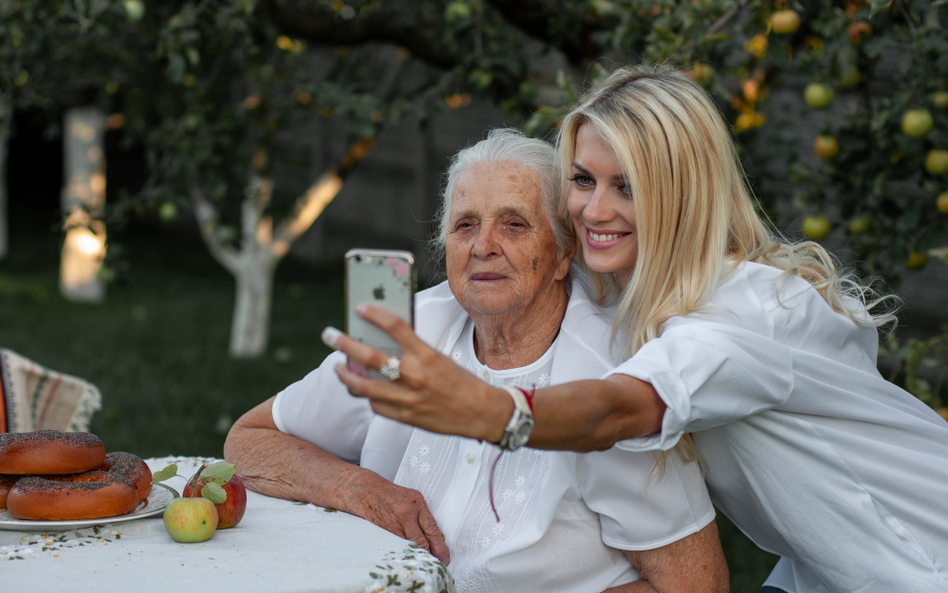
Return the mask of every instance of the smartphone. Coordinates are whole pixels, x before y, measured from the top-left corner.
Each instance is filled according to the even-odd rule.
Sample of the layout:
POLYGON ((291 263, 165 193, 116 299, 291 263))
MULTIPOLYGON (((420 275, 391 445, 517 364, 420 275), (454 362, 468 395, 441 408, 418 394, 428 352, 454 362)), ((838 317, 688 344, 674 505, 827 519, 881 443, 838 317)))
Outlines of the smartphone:
MULTIPOLYGON (((385 332, 356 314, 355 309, 359 304, 371 304, 386 309, 414 328, 414 295, 417 286, 415 260, 411 252, 396 250, 366 249, 352 249, 345 254, 345 298, 346 302, 345 331, 351 337, 388 355, 400 357, 403 349, 385 332)), ((373 369, 367 369, 357 362, 349 360, 348 365, 351 371, 372 379, 385 380, 383 376, 373 369)))

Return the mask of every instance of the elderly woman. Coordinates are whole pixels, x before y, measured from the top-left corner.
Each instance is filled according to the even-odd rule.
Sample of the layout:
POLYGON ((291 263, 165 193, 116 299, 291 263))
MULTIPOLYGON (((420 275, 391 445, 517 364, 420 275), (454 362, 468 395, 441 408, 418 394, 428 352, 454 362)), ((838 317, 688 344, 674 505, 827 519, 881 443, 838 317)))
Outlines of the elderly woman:
MULTIPOLYGON (((459 591, 718 591, 727 590, 727 572, 713 520, 714 514, 698 466, 671 455, 659 473, 652 455, 618 450, 585 454, 521 449, 508 453, 489 443, 414 429, 373 414, 366 400, 351 397, 333 370, 344 358, 334 353, 313 373, 244 415, 232 428, 225 445, 225 457, 236 464, 249 487, 265 494, 310 502, 350 512, 421 545, 448 562, 459 591)), ((555 180, 553 147, 513 131, 494 131, 487 139, 457 154, 449 171, 441 227, 449 281, 416 295, 417 334, 456 363, 489 383, 520 394, 515 388, 600 376, 619 361, 608 350, 610 315, 593 304, 582 288, 569 282, 573 240, 566 226, 555 217, 555 180)), ((515 434, 504 444, 507 450, 517 446, 515 434)), ((519 419, 529 424, 529 409, 519 419)))
MULTIPOLYGON (((612 447, 629 451, 670 450, 690 432, 701 453, 706 479, 716 505, 759 546, 782 556, 765 587, 792 593, 948 592, 948 424, 922 402, 885 380, 876 369, 877 328, 893 319, 858 279, 838 269, 820 244, 787 242, 759 220, 728 129, 706 92, 685 74, 666 68, 620 69, 569 112, 558 131, 563 181, 561 209, 569 214, 598 300, 617 302, 614 325, 626 347, 626 360, 599 380, 568 383, 536 390, 536 428, 529 442, 534 447, 583 450, 612 447)), ((367 315, 392 330, 405 350, 399 382, 370 382, 339 370, 354 392, 374 397, 374 409, 431 429, 497 441, 512 408, 509 395, 466 374, 415 339, 409 328, 374 309, 367 315)), ((342 337, 334 342, 371 368, 378 364, 378 355, 342 337)))

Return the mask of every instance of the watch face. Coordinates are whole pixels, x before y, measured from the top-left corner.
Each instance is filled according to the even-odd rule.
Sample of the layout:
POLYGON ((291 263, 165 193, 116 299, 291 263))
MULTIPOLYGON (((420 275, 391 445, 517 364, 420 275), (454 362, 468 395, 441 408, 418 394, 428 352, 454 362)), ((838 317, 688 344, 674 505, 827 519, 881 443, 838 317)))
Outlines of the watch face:
POLYGON ((511 434, 510 443, 512 450, 521 447, 527 443, 534 427, 534 422, 532 418, 528 416, 523 416, 520 421, 511 434))

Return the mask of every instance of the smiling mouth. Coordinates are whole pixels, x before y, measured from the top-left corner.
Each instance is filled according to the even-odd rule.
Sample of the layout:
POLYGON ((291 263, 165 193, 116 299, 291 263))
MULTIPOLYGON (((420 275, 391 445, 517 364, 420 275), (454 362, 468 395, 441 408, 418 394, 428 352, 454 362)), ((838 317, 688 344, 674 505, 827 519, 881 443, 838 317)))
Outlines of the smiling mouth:
POLYGON ((506 278, 502 274, 492 273, 476 273, 471 276, 471 280, 478 281, 493 281, 502 280, 506 278))
POLYGON ((593 241, 600 242, 606 242, 613 241, 625 236, 625 233, 620 234, 618 233, 607 233, 599 234, 589 230, 589 236, 593 241))
POLYGON ((597 249, 606 249, 611 247, 616 244, 622 239, 630 234, 626 232, 595 232, 586 228, 587 244, 591 247, 597 249))

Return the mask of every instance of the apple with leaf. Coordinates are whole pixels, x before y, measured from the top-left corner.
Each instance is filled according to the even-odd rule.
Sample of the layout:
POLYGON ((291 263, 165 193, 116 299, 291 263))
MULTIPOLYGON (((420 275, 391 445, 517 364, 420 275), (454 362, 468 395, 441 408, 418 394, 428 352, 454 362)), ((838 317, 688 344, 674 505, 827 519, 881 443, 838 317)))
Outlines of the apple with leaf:
MULTIPOLYGON (((243 517, 246 507, 247 498, 246 489, 241 479, 235 473, 235 465, 222 460, 209 465, 204 463, 188 481, 184 489, 182 497, 172 500, 164 511, 164 524, 171 537, 177 541, 189 543, 207 541, 216 530, 235 526, 243 517)), ((159 482, 177 476, 177 464, 172 464, 154 474, 154 481, 159 482)))

